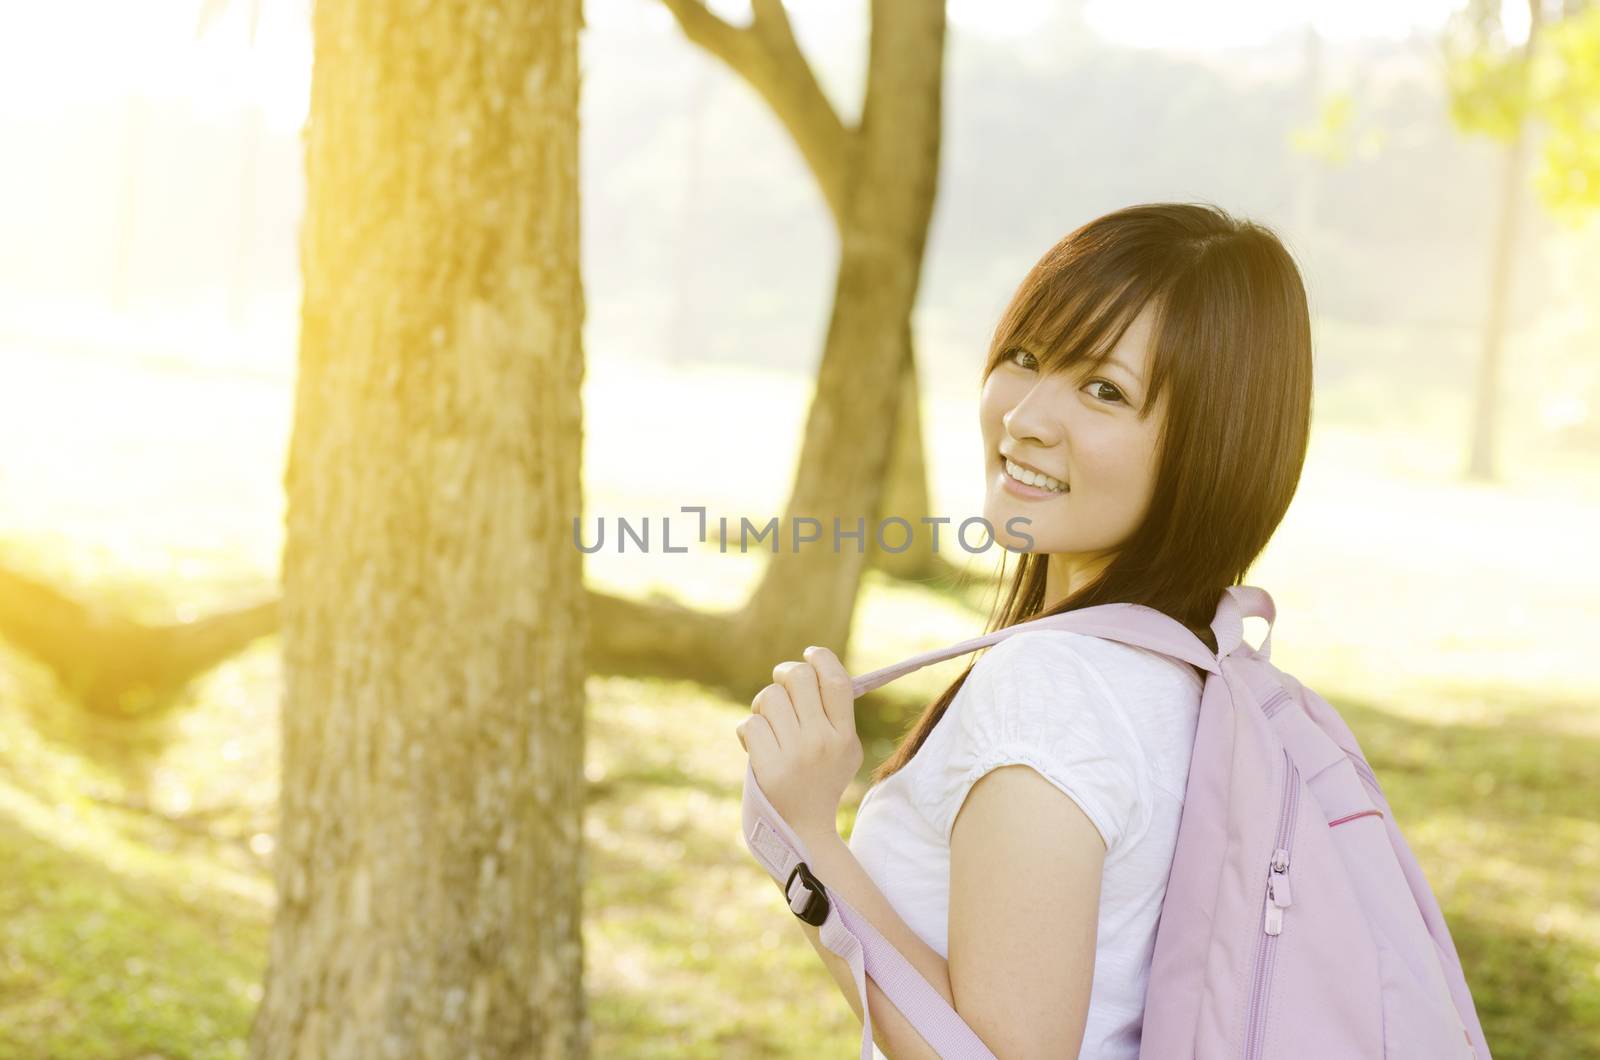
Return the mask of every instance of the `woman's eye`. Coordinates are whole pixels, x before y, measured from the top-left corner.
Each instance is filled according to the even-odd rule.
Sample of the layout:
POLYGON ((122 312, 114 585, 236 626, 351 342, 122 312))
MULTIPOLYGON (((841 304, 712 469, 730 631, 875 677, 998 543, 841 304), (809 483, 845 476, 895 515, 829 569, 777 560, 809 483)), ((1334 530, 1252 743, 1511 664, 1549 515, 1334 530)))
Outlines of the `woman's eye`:
POLYGON ((1102 399, 1112 401, 1113 403, 1125 400, 1119 389, 1115 385, 1103 380, 1090 380, 1089 386, 1102 386, 1110 389, 1111 397, 1105 397, 1102 393, 1102 399))
POLYGON ((1008 355, 1008 358, 1026 370, 1035 370, 1038 366, 1037 359, 1029 351, 1019 348, 1013 348, 1008 355), (1023 358, 1028 359, 1023 362, 1023 358))

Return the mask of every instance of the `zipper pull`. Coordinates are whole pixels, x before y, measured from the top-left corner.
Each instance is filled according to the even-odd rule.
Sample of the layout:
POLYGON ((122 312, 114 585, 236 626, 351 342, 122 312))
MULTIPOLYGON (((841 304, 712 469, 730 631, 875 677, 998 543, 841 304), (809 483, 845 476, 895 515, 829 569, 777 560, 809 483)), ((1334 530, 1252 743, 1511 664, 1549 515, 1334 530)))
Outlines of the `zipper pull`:
POLYGON ((1270 868, 1267 888, 1268 904, 1265 912, 1264 929, 1267 934, 1276 936, 1281 933, 1283 915, 1282 910, 1291 905, 1292 899, 1286 871, 1288 866, 1288 850, 1279 847, 1274 852, 1270 868))
POLYGON ((1287 857, 1287 851, 1281 849, 1275 853, 1271 873, 1269 877, 1269 894, 1274 902, 1281 907, 1288 907, 1291 903, 1291 893, 1287 873, 1288 862, 1287 857), (1279 854, 1283 855, 1280 860, 1279 854))

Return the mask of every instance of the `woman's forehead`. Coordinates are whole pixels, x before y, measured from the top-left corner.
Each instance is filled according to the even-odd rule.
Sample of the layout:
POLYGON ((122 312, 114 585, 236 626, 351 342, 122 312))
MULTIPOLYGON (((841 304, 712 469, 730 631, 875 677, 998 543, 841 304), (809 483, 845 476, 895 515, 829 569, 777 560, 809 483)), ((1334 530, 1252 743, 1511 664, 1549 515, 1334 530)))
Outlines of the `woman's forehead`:
POLYGON ((1055 369, 1086 363, 1097 368, 1109 363, 1118 365, 1141 381, 1149 378, 1151 351, 1155 320, 1154 306, 1147 303, 1126 323, 1101 316, 1089 322, 1075 334, 1060 325, 1051 329, 1041 321, 1021 331, 1004 345, 1022 347, 1035 354, 1047 368, 1055 369))

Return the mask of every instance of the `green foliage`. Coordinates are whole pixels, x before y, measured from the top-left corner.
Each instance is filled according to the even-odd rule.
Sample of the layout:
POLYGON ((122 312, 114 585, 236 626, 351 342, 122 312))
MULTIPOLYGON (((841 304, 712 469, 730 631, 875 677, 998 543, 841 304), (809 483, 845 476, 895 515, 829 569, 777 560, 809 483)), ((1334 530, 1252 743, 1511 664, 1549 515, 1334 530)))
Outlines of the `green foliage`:
POLYGON ((1355 121, 1355 98, 1348 90, 1330 93, 1322 104, 1316 122, 1291 130, 1289 143, 1296 150, 1334 165, 1342 165, 1354 156, 1366 159, 1375 156, 1382 147, 1386 138, 1383 129, 1372 126, 1358 128, 1355 121))
POLYGON ((1508 142, 1528 115, 1529 98, 1525 48, 1507 42, 1500 22, 1498 7, 1474 2, 1452 13, 1447 23, 1442 43, 1446 80, 1450 96, 1450 114, 1457 127, 1465 132, 1508 142))
POLYGON ((1575 224, 1587 211, 1600 204, 1600 6, 1592 7, 1550 28, 1532 76, 1539 115, 1549 127, 1544 144, 1543 163, 1534 178, 1536 188, 1555 213, 1570 224, 1575 224))
POLYGON ((1540 162, 1532 180, 1544 204, 1560 219, 1575 227, 1591 209, 1600 205, 1600 6, 1592 6, 1540 27, 1530 49, 1506 43, 1496 9, 1486 11, 1479 2, 1453 14, 1444 37, 1445 72, 1453 121, 1461 131, 1509 142, 1523 122, 1536 121, 1545 127, 1540 162))

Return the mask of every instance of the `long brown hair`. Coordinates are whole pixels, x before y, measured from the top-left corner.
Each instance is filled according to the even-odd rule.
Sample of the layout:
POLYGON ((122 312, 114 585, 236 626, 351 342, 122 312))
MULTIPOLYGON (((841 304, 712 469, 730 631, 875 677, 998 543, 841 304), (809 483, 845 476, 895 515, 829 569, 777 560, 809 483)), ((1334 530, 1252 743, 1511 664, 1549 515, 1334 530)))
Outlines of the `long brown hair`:
MULTIPOLYGON (((988 632, 1041 616, 1112 602, 1131 602, 1154 608, 1185 624, 1213 651, 1217 648, 1209 627, 1222 591, 1242 580, 1282 520, 1297 488, 1309 440, 1313 376, 1309 310, 1301 275, 1292 257, 1271 230, 1204 203, 1159 203, 1130 206, 1091 221, 1059 240, 1023 278, 995 329, 981 379, 985 380, 1011 349, 1022 346, 1037 356, 1041 373, 1066 369, 1086 361, 1097 368, 1146 305, 1153 305, 1150 378, 1139 416, 1147 416, 1168 384, 1173 388, 1158 443, 1156 482, 1147 514, 1099 576, 1047 611, 1043 609, 1048 555, 1021 553, 1004 598, 991 613, 988 632)), ((972 664, 920 715, 896 749, 872 774, 874 784, 898 771, 916 754, 971 672, 972 664)), ((1001 550, 1001 583, 1005 584, 1005 549, 1001 550)))

